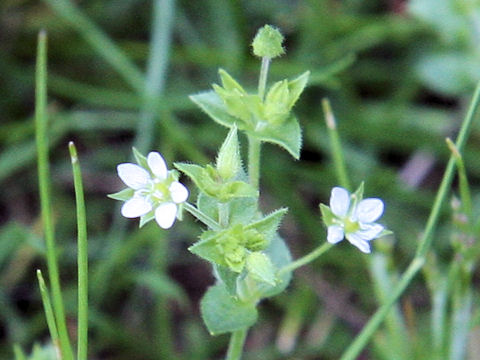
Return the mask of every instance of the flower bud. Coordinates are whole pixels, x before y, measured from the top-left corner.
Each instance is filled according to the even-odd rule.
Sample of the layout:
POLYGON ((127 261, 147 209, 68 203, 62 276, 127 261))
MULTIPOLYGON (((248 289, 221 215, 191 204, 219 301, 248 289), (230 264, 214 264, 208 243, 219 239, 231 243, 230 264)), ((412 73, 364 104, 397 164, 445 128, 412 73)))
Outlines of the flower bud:
POLYGON ((252 43, 253 51, 254 54, 259 57, 274 58, 284 54, 284 49, 282 45, 284 38, 278 29, 269 25, 266 25, 260 29, 259 29, 252 43))
POLYGON ((218 173, 223 180, 228 180, 232 178, 236 175, 239 170, 241 166, 241 160, 239 150, 239 146, 236 126, 233 126, 230 131, 220 149, 218 155, 217 159, 216 166, 218 173))

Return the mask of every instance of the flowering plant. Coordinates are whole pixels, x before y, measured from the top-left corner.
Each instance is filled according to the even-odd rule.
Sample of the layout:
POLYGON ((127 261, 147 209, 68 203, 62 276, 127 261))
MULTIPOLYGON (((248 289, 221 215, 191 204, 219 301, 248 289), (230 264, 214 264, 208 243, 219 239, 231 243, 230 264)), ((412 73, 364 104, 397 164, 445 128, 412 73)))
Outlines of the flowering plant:
MULTIPOLYGON (((245 333, 257 320, 257 305, 263 299, 279 294, 288 286, 293 270, 315 259, 328 249, 330 245, 339 242, 345 237, 363 252, 371 252, 369 241, 388 233, 382 225, 375 223, 383 213, 383 202, 379 199, 363 199, 363 183, 352 196, 345 188, 333 187, 329 207, 321 205, 323 219, 328 228, 327 241, 302 258, 293 262, 289 249, 277 230, 288 209, 282 208, 265 215, 259 206, 260 188, 260 149, 263 142, 270 142, 281 146, 295 158, 299 158, 302 139, 299 122, 291 111, 307 84, 309 71, 294 79, 278 81, 266 91, 267 72, 271 59, 283 53, 283 36, 274 27, 266 26, 259 31, 253 43, 254 54, 263 57, 257 93, 249 93, 224 70, 220 70, 222 86, 213 85, 214 90, 194 95, 190 98, 216 122, 230 129, 219 151, 214 164, 200 165, 189 163, 174 163, 175 168, 186 175, 199 190, 195 203, 186 202, 190 191, 178 181, 178 173, 174 170, 168 170, 164 158, 157 152, 151 152, 145 157, 134 149, 137 164, 124 163, 117 166, 118 175, 128 188, 109 196, 125 202, 121 208, 122 215, 128 218, 140 217, 140 227, 154 218, 162 229, 169 229, 184 209, 206 225, 197 241, 188 250, 211 263, 216 283, 208 289, 201 302, 202 317, 211 334, 232 333, 232 339, 245 333), (247 135, 249 148, 248 169, 244 168, 237 133, 240 129, 247 135)), ((231 349, 241 350, 242 343, 232 340, 231 349)))

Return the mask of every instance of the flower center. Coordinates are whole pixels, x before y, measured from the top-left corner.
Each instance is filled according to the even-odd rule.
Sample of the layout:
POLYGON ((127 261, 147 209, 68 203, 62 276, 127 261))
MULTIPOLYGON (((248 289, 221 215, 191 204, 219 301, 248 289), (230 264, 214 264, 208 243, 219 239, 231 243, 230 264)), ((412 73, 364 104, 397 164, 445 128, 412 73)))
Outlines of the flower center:
POLYGON ((344 219, 344 225, 345 233, 354 233, 360 230, 360 226, 358 222, 354 221, 351 221, 348 217, 344 219))

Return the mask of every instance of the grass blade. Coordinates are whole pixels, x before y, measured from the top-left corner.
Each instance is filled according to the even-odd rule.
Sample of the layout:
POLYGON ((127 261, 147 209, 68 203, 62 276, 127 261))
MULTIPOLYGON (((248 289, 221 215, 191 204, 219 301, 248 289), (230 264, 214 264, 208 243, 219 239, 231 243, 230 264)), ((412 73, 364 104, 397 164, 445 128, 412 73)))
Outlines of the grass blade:
POLYGON ((68 360, 73 359, 73 356, 67 330, 58 269, 56 254, 54 228, 50 200, 50 175, 48 157, 47 110, 46 112, 47 94, 47 35, 45 31, 39 33, 38 43, 36 73, 36 94, 35 115, 39 186, 42 220, 44 228, 47 253, 47 263, 50 281, 52 289, 53 307, 59 333, 60 345, 63 359, 68 360))
POLYGON ((86 360, 88 351, 88 256, 87 233, 86 212, 82 179, 80 166, 76 149, 74 143, 70 141, 69 148, 72 165, 75 191, 77 215, 78 260, 78 329, 77 360, 86 360))

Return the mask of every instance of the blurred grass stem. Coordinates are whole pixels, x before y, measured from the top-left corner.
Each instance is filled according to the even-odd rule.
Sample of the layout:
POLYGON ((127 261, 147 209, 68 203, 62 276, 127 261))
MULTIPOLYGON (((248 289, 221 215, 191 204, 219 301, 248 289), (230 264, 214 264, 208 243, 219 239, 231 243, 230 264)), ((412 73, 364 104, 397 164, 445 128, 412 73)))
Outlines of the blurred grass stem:
POLYGON ((78 274, 78 326, 77 333, 77 360, 87 360, 88 348, 88 256, 87 233, 86 211, 81 171, 77 151, 73 142, 69 142, 69 149, 73 172, 77 214, 77 238, 78 250, 77 254, 78 274))
POLYGON ((331 152, 337 177, 339 181, 341 186, 347 189, 351 190, 351 187, 346 168, 345 160, 339 137, 338 131, 337 130, 336 121, 329 102, 328 99, 322 99, 322 106, 324 114, 331 146, 331 152))
MULTIPOLYGON (((433 234, 439 219, 441 208, 446 199, 453 179, 455 167, 455 156, 452 154, 447 165, 441 184, 438 191, 423 234, 418 247, 414 258, 396 285, 387 301, 380 307, 361 332, 349 346, 343 354, 340 360, 355 360, 388 314, 391 308, 402 294, 412 280, 422 267, 425 262, 425 258, 430 247, 433 238, 433 234)), ((462 123, 460 131, 455 145, 458 151, 462 151, 470 131, 480 100, 480 84, 478 84, 470 104, 468 112, 462 123)))
POLYGON ((62 359, 67 360, 73 359, 73 355, 67 329, 63 302, 56 254, 53 216, 51 211, 50 194, 50 175, 48 157, 47 108, 47 35, 45 31, 41 31, 38 37, 38 41, 36 71, 36 92, 35 115, 39 186, 42 220, 45 234, 47 263, 52 292, 54 314, 58 329, 60 344, 62 355, 62 359))

